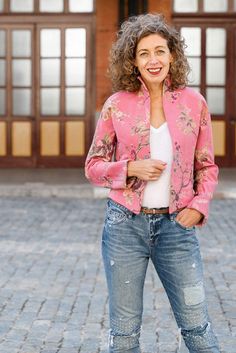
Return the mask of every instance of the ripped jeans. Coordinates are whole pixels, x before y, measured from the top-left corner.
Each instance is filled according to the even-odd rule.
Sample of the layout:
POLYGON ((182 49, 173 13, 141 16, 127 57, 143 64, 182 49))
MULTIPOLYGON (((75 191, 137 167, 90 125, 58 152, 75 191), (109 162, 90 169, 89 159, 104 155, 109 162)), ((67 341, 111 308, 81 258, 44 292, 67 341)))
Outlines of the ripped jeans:
POLYGON ((150 258, 163 285, 168 297, 178 325, 181 330, 181 334, 190 353, 220 353, 216 338, 212 330, 208 315, 204 289, 202 264, 198 241, 195 232, 195 228, 185 228, 175 221, 177 213, 149 215, 141 213, 137 215, 108 198, 107 210, 102 240, 102 251, 108 287, 109 297, 110 330, 109 343, 109 353, 140 353, 139 339, 142 319, 143 303, 143 290, 147 267, 150 258))

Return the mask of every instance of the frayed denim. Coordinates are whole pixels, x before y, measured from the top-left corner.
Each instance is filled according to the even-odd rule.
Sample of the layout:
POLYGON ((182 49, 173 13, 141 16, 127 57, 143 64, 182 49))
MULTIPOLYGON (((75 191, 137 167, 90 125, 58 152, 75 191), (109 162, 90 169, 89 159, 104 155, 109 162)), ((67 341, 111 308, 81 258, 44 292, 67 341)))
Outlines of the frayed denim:
POLYGON ((183 338, 190 353, 219 353, 219 347, 208 316, 203 279, 202 262, 197 238, 195 232, 195 227, 185 228, 175 221, 176 213, 170 215, 166 214, 147 215, 142 213, 136 215, 126 208, 109 199, 107 209, 102 241, 102 251, 109 295, 110 332, 109 337, 109 353, 140 353, 139 339, 141 327, 143 307, 143 289, 149 258, 153 263, 156 271, 164 287, 183 338))

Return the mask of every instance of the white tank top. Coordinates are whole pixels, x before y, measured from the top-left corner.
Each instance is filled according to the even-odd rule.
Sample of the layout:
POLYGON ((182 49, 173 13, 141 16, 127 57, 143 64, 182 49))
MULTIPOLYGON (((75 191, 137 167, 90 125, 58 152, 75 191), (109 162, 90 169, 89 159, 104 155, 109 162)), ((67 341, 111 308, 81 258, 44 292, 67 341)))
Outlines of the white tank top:
POLYGON ((152 181, 148 181, 145 188, 142 203, 142 207, 155 208, 169 207, 170 189, 171 165, 172 165, 173 157, 172 143, 171 138, 168 127, 167 122, 165 122, 158 128, 150 127, 150 145, 151 159, 157 159, 167 163, 166 167, 158 180, 152 181))

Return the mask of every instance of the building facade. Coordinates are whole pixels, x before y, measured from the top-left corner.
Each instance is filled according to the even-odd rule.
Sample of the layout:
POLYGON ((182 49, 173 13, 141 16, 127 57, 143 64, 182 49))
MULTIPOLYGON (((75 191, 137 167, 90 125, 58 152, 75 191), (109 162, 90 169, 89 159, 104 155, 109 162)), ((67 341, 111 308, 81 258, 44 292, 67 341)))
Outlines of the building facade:
POLYGON ((192 71, 190 79, 190 86, 199 91, 206 97, 212 116, 213 130, 216 160, 220 167, 236 167, 236 0, 112 0, 36 0, 0 0, 0 167, 82 167, 93 135, 96 119, 106 98, 111 94, 111 86, 106 74, 108 63, 108 53, 120 24, 127 16, 149 12, 160 12, 181 31, 186 40, 187 47, 186 52, 192 71))

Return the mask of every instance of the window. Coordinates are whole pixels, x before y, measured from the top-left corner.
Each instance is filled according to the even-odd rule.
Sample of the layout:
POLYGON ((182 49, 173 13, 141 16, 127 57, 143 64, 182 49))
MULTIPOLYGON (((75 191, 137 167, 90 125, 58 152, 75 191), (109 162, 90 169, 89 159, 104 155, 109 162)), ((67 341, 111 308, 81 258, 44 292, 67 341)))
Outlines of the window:
POLYGON ((72 12, 92 12, 93 10, 93 0, 69 0, 69 11, 72 12))
POLYGON ((45 0, 40 0, 39 7, 39 11, 42 12, 63 12, 64 10, 64 1, 62 0, 49 0, 51 1, 45 0))
POLYGON ((175 0, 174 3, 174 11, 177 12, 197 12, 198 10, 198 0, 175 0))
POLYGON ((209 0, 204 0, 203 2, 203 6, 204 12, 224 12, 228 11, 228 0, 213 0, 215 1, 209 0))
POLYGON ((40 13, 90 13, 94 11, 94 0, 0 0, 0 13, 35 13, 33 14, 40 13))
POLYGON ((174 0, 173 3, 173 7, 174 13, 206 13, 227 13, 236 12, 236 0, 174 0))
POLYGON ((10 3, 10 11, 13 12, 33 12, 34 10, 34 1, 32 0, 11 0, 10 3))

